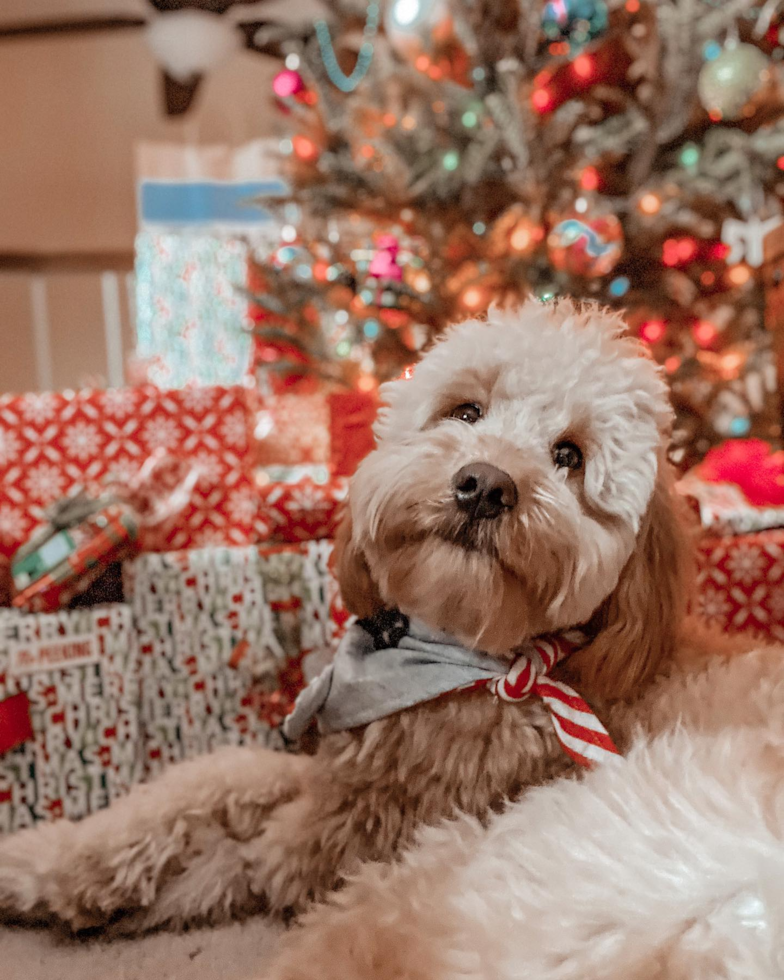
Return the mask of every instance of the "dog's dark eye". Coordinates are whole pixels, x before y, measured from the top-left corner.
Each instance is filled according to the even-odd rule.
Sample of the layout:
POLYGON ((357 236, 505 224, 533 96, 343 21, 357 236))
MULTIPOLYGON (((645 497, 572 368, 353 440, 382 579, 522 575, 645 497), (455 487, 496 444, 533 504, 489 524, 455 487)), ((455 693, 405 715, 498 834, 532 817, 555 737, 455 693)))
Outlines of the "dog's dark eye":
POLYGON ((469 424, 473 424, 481 418, 482 414, 482 409, 477 405, 473 403, 465 403, 456 407, 450 413, 448 417, 458 419, 469 424))
POLYGON ((557 443, 553 448, 553 460, 556 466, 560 468, 567 468, 571 470, 577 470, 581 468, 583 463, 583 455, 580 449, 574 443, 567 441, 557 443))

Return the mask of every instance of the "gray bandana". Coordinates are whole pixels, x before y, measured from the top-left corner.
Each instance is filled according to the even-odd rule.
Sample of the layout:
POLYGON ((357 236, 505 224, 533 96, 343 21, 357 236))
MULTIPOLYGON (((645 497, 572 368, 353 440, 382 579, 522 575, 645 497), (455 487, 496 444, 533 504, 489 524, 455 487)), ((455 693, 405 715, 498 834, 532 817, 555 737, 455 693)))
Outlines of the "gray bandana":
POLYGON ((386 610, 370 620, 360 621, 351 626, 344 637, 332 663, 300 693, 291 714, 284 720, 283 733, 287 740, 296 741, 302 736, 313 719, 317 720, 320 733, 327 734, 362 726, 459 688, 505 676, 508 669, 494 657, 467 649, 447 633, 433 630, 416 620, 410 620, 399 612, 386 610))

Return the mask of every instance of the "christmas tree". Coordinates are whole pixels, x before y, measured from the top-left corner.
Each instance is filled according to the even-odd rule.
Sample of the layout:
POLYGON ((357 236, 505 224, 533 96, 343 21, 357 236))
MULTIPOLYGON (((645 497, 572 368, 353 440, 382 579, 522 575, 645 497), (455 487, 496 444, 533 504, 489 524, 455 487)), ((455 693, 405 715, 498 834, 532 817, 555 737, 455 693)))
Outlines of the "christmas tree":
POLYGON ((273 87, 286 129, 280 144, 293 190, 283 213, 282 242, 258 261, 260 362, 280 373, 311 373, 368 391, 416 360, 417 354, 446 324, 532 293, 545 302, 559 295, 589 297, 624 310, 630 331, 643 339, 668 372, 677 413, 673 458, 687 466, 724 437, 754 435, 776 441, 780 430, 771 334, 765 329, 762 237, 781 221, 779 196, 784 192, 784 103, 777 88, 784 40, 775 2, 736 0, 342 0, 331 7, 332 19, 293 39, 273 87))

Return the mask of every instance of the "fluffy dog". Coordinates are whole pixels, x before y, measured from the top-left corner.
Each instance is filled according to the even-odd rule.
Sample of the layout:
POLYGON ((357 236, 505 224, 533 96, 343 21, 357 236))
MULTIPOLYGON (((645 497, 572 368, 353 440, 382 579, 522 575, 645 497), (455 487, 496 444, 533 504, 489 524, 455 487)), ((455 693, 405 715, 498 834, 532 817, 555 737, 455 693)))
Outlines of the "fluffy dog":
MULTIPOLYGON (((628 744, 637 700, 673 657, 683 619, 686 590, 684 537, 674 516, 663 452, 671 421, 665 382, 638 342, 623 335, 623 321, 597 307, 527 303, 518 310, 455 326, 420 362, 412 378, 385 385, 375 451, 361 464, 353 480, 337 551, 338 574, 346 606, 361 618, 392 608, 505 663, 525 640, 579 626, 591 641, 557 669, 604 719, 621 750, 628 744)), ((0 908, 21 918, 59 918, 75 929, 110 925, 125 931, 219 919, 264 909, 279 914, 322 898, 365 861, 387 861, 424 824, 433 824, 459 810, 481 820, 526 789, 573 768, 556 737, 551 718, 538 698, 512 705, 480 691, 461 691, 322 738, 315 756, 233 748, 174 768, 106 810, 77 824, 61 822, 16 835, 0 843, 0 908)))
MULTIPOLYGON (((423 830, 419 843, 395 863, 367 865, 346 889, 312 911, 287 937, 275 964, 258 972, 266 980, 515 980, 768 980, 784 976, 784 821, 784 737, 779 717, 772 731, 768 718, 761 727, 720 724, 719 730, 708 733, 681 730, 633 745, 623 766, 599 768, 581 781, 565 780, 533 790, 485 827, 468 817, 423 830)), ((759 686, 749 708, 754 723, 770 711, 774 690, 780 707, 784 674, 779 668, 776 686, 759 686)), ((721 672, 700 695, 715 696, 713 681, 726 684, 774 664, 758 657, 721 672)))

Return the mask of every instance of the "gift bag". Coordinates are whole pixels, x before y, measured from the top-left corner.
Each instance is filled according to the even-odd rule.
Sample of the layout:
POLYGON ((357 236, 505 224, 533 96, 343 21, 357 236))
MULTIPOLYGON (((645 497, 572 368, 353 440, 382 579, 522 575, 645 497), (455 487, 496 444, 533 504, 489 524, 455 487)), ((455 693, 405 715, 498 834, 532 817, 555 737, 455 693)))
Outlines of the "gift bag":
POLYGON ((139 677, 130 606, 119 604, 100 608, 63 611, 53 614, 30 614, 0 608, 0 833, 18 830, 42 819, 79 818, 104 807, 143 777, 144 764, 139 716, 139 677))

